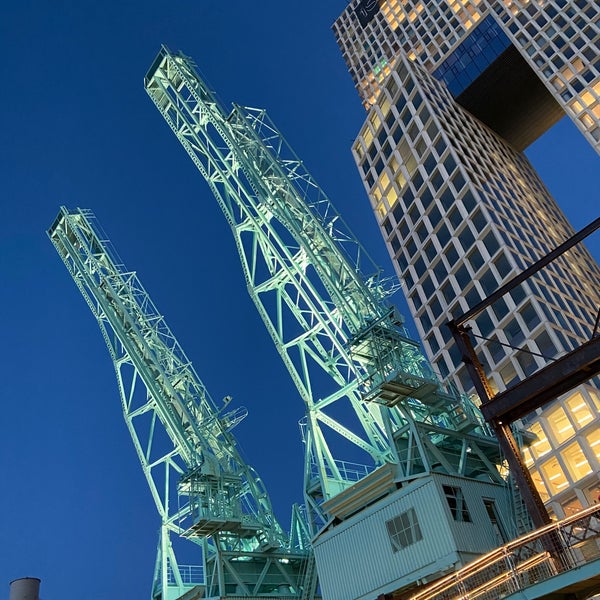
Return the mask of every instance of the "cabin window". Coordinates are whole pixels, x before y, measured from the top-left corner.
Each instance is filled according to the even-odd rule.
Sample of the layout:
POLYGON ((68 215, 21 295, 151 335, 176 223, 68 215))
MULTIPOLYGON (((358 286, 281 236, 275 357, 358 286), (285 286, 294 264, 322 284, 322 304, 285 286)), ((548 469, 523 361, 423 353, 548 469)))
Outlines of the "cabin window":
POLYGON ((444 485, 443 488, 444 493, 454 520, 465 522, 472 522, 464 497, 463 490, 459 487, 444 485))
POLYGON ((390 539, 393 551, 396 552, 422 539, 422 533, 420 528, 415 510, 411 509, 386 522, 387 529, 390 539))

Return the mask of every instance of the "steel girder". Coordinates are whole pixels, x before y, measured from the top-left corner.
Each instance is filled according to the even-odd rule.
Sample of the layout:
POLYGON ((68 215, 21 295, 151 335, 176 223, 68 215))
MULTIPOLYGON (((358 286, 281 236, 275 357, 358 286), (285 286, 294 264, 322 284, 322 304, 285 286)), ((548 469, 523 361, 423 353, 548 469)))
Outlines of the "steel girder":
MULTIPOLYGON (((334 457, 335 446, 329 442, 332 432, 349 444, 374 467, 389 462, 399 464, 401 478, 410 476, 412 465, 403 466, 398 451, 408 440, 427 436, 431 447, 439 448, 440 439, 459 438, 462 426, 480 439, 491 439, 477 410, 465 399, 442 387, 415 342, 409 339, 396 313, 385 300, 387 293, 376 275, 367 279, 359 269, 368 257, 324 194, 263 110, 235 106, 227 113, 188 58, 163 46, 145 78, 146 90, 208 184, 231 227, 250 294, 307 409, 302 425, 306 447, 305 496, 314 533, 326 518, 319 505, 355 482, 360 470, 334 457), (454 433, 440 437, 438 428, 454 429, 454 433)), ((418 441, 411 452, 416 450, 421 470, 431 470, 432 462, 423 442, 418 441)), ((496 480, 501 480, 491 460, 486 460, 496 480)))
MULTIPOLYGON (((114 364, 125 420, 161 519, 161 527, 153 594, 163 600, 178 597, 198 583, 185 576, 177 562, 170 538, 171 533, 187 537, 203 549, 204 563, 220 562, 220 553, 262 554, 270 549, 274 556, 288 556, 291 550, 288 538, 275 518, 267 492, 257 474, 240 456, 230 429, 243 416, 235 412, 226 414, 218 410, 185 354, 135 274, 127 270, 101 230, 91 211, 62 209, 48 233, 50 238, 97 320, 114 364)), ((305 548, 297 548, 294 560, 308 560, 305 548)))

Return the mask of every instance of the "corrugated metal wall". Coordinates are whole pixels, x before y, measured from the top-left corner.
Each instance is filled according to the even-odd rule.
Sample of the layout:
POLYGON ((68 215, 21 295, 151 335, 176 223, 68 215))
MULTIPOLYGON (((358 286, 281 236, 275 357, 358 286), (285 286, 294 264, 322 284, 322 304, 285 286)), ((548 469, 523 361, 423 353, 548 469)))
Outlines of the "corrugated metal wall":
POLYGON ((497 546, 498 542, 483 502, 483 498, 495 499, 500 511, 509 507, 505 488, 494 484, 439 474, 434 474, 412 482, 354 516, 319 535, 313 543, 324 600, 373 600, 381 593, 389 592, 436 573, 453 569, 456 562, 461 564, 497 546), (385 523, 412 508, 416 512, 423 539, 394 552, 385 523), (451 485, 462 489, 473 522, 459 522, 454 520, 441 485, 451 485))

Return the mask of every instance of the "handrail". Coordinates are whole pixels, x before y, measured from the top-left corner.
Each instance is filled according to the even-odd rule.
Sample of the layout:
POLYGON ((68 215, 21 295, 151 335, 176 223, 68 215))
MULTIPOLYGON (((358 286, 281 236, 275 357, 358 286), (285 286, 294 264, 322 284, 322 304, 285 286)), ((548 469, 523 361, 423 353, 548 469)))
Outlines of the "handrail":
POLYGON ((408 596, 408 600, 450 600, 455 599, 468 600, 488 598, 483 594, 490 594, 488 599, 497 598, 502 586, 510 593, 547 579, 566 570, 579 566, 600 557, 600 547, 597 542, 600 537, 600 506, 594 505, 566 518, 530 532, 497 548, 473 561, 457 571, 408 596), (595 544, 595 551, 583 553, 579 549, 583 544, 595 544), (548 540, 557 540, 560 546, 548 549, 548 540))

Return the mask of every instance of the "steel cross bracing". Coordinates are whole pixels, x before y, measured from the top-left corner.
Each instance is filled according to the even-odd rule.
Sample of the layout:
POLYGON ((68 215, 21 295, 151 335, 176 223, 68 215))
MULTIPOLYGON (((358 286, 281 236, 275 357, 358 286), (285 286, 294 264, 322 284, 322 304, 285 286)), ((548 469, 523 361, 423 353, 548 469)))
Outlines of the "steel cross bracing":
POLYGON ((452 472, 467 473, 473 465, 501 480, 495 467, 498 447, 484 428, 483 421, 469 401, 443 389, 414 341, 409 339, 396 313, 385 300, 387 293, 377 277, 365 278, 359 266, 368 258, 324 194, 263 110, 235 106, 227 113, 204 81, 199 76, 191 59, 162 48, 145 79, 146 90, 210 187, 232 229, 251 296, 307 408, 303 430, 306 447, 305 491, 314 532, 325 517, 319 505, 363 477, 367 471, 334 458, 334 445, 328 442, 332 431, 369 457, 370 469, 388 462, 398 464, 401 477, 411 477, 439 462, 452 472))
MULTIPOLYGON (((135 274, 124 267, 90 211, 61 209, 48 234, 97 320, 113 360, 125 418, 162 522, 154 585, 154 596, 163 600, 180 595, 195 583, 213 584, 219 596, 225 594, 223 568, 233 569, 231 559, 240 556, 255 558, 262 555, 261 569, 266 573, 282 551, 289 569, 307 568, 307 554, 298 535, 293 536, 299 547, 293 549, 273 513, 268 495, 257 473, 241 458, 230 430, 246 413, 240 409, 225 414, 216 407, 190 362, 135 274), (170 532, 188 538, 202 547, 209 570, 204 582, 188 582, 177 562, 170 540, 170 532)), ((298 581, 290 577, 289 589, 299 593, 298 581)), ((249 595, 255 590, 249 587, 238 595, 249 595)), ((296 510, 296 528, 301 527, 296 510)), ((281 571, 281 565, 275 564, 271 568, 281 571)))

